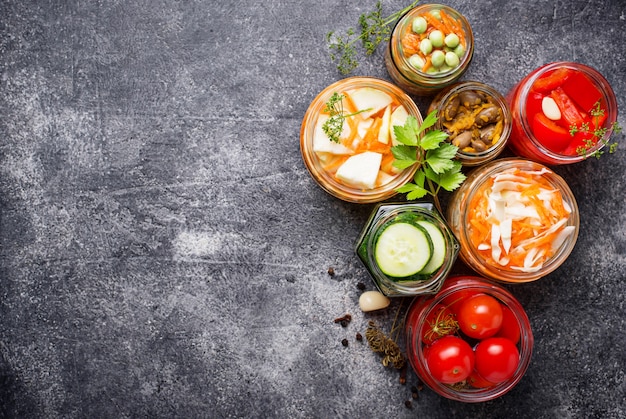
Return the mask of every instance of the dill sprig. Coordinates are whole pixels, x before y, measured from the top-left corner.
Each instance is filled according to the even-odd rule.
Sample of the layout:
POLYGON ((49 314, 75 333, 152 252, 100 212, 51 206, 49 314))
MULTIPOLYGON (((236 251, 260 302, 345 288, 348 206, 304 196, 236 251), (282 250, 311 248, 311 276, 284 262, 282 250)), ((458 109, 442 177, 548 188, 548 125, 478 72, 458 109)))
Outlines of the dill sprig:
POLYGON ((332 142, 340 143, 340 136, 343 130, 344 123, 346 118, 359 114, 359 113, 371 110, 371 108, 360 110, 346 115, 343 108, 343 101, 345 95, 335 92, 333 94, 325 104, 324 112, 329 114, 330 117, 323 123, 322 128, 324 132, 332 142))
POLYGON ((418 4, 420 0, 415 0, 409 6, 386 17, 382 16, 382 5, 380 1, 377 2, 374 10, 368 13, 361 14, 359 18, 359 24, 360 32, 357 37, 357 31, 353 28, 349 28, 343 36, 338 34, 334 31, 327 32, 326 41, 329 49, 330 57, 333 62, 337 62, 337 69, 343 74, 348 74, 358 66, 356 43, 360 40, 367 56, 374 53, 378 45, 389 40, 391 30, 390 25, 395 22, 403 15, 418 4))

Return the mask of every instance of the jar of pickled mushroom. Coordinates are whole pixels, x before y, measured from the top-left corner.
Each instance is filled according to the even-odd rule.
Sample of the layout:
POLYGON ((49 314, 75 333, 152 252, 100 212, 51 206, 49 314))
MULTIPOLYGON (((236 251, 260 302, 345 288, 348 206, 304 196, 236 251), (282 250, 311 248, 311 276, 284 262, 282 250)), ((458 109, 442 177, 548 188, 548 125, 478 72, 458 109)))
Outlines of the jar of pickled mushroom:
POLYGON ((413 8, 398 20, 392 32, 385 57, 385 64, 390 76, 398 86, 411 94, 420 95, 432 95, 459 79, 466 71, 473 57, 474 39, 470 24, 464 16, 453 8, 438 4, 425 4, 413 8))
POLYGON ((558 62, 545 65, 534 70, 518 83, 507 95, 512 114, 513 126, 508 145, 515 154, 546 164, 557 165, 575 163, 602 152, 609 140, 617 121, 618 107, 616 97, 608 81, 596 70, 583 64, 572 62, 558 62))
POLYGON ((437 293, 455 262, 459 251, 459 244, 444 219, 431 203, 391 203, 380 204, 373 210, 356 243, 355 252, 370 274, 379 290, 387 296, 400 296, 430 294, 437 293))
POLYGON ((575 245, 579 229, 579 214, 575 197, 565 181, 545 165, 525 159, 507 158, 492 161, 474 169, 468 175, 462 186, 453 193, 448 204, 447 221, 460 243, 460 258, 477 272, 491 279, 514 283, 527 282, 539 279, 554 271, 568 258, 575 245))
POLYGON ((420 125, 423 121, 419 110, 411 98, 398 87, 385 80, 369 77, 350 77, 329 85, 313 100, 303 118, 300 135, 300 144, 303 160, 311 175, 324 190, 336 197, 349 202, 362 203, 379 202, 396 194, 399 187, 411 180, 417 169, 416 165, 401 169, 394 166, 395 159, 391 149, 396 143, 394 125, 404 125, 409 116, 414 117, 420 125))
POLYGON ((459 148, 456 157, 464 166, 473 166, 485 163, 495 158, 504 150, 510 134, 512 125, 511 114, 506 100, 497 90, 483 83, 475 81, 456 82, 442 91, 431 102, 428 112, 437 111, 437 121, 436 128, 449 134, 448 140, 459 148))

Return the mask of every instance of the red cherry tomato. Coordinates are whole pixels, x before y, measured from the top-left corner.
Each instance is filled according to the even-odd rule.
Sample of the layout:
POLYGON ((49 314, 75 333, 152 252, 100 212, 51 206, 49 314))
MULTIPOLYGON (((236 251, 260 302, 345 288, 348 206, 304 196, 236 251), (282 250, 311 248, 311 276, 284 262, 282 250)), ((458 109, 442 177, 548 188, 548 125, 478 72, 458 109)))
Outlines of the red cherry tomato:
POLYGON ((470 375, 467 380, 468 384, 472 386, 474 388, 486 388, 494 386, 494 383, 492 383, 480 376, 475 369, 470 375))
POLYGON ((458 324, 452 311, 443 304, 437 304, 429 313, 425 320, 421 333, 423 343, 429 345, 439 338, 454 333, 458 330, 458 324))
POLYGON ((521 329, 518 321, 513 311, 506 306, 502 304, 503 319, 501 327, 498 331, 494 336, 507 338, 515 344, 519 342, 521 335, 521 329))
POLYGON ((438 339, 429 347, 426 357, 426 364, 433 378, 438 381, 445 384, 453 384, 464 380, 470 375, 474 368, 474 354, 472 349, 466 341, 456 336, 449 335, 438 339))
POLYGON ((553 152, 560 152, 569 145, 573 138, 569 132, 564 128, 558 125, 553 121, 549 119, 542 113, 538 113, 534 115, 532 123, 532 132, 540 143, 553 152))
POLYGON ((486 380, 493 383, 499 383, 507 380, 513 376, 519 364, 520 358, 519 352, 516 345, 508 339, 500 337, 491 337, 480 342, 476 345, 475 352, 475 365, 477 373, 486 380))
POLYGON ((460 289, 462 290, 456 291, 448 296, 442 300, 442 304, 450 309, 453 313, 457 313, 460 306, 463 301, 472 296, 480 293, 480 291, 469 289, 460 289))
POLYGON ((498 300, 489 295, 481 293, 470 297, 461 304, 457 313, 457 321, 462 332, 470 338, 483 339, 494 335, 500 329, 503 319, 502 306, 498 300))

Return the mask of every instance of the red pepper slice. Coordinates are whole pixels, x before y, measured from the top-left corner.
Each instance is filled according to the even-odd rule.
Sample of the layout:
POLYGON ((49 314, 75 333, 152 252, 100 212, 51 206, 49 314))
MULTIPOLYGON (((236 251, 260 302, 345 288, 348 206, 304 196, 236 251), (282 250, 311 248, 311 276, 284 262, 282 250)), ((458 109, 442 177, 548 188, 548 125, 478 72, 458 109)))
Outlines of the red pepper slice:
POLYGON ((561 87, 557 87, 552 91, 550 95, 555 101, 561 112, 562 117, 562 121, 566 124, 565 128, 569 129, 572 125, 580 128, 583 123, 588 120, 587 115, 583 112, 579 111, 575 104, 567 94, 561 87))
POLYGON ((573 101, 582 109, 586 112, 590 112, 594 107, 602 98, 602 94, 595 85, 586 75, 581 72, 575 72, 563 83, 562 88, 573 101))
POLYGON ((532 130, 537 140, 548 149, 554 152, 559 152, 569 145, 572 140, 572 137, 568 131, 545 116, 543 113, 540 112, 535 114, 532 125, 532 130))
POLYGON ((597 141, 597 138, 590 132, 578 131, 573 137, 569 145, 560 153, 569 156, 576 156, 581 154, 578 151, 581 147, 585 149, 589 148, 590 146, 593 147, 597 141), (591 140, 591 145, 589 145, 588 140, 591 140))
POLYGON ((573 74, 575 70, 566 67, 562 67, 555 70, 548 72, 536 80, 532 87, 531 86, 531 91, 534 91, 543 93, 547 93, 561 85, 573 74))

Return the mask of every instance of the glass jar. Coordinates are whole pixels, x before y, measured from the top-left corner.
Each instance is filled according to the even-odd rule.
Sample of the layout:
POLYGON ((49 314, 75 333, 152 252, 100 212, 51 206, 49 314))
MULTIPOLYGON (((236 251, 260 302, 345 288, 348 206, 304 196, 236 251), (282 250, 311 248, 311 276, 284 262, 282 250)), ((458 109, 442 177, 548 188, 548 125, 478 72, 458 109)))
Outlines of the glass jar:
POLYGON ((555 165, 576 163, 603 149, 611 136, 619 112, 616 97, 608 81, 596 70, 583 64, 572 62, 555 62, 537 68, 520 81, 507 95, 513 118, 513 127, 508 145, 515 154, 546 164, 555 165), (544 109, 544 99, 551 105, 552 111, 544 109), (559 109, 554 113, 555 103, 559 109))
POLYGON ((408 116, 414 116, 420 125, 423 120, 417 106, 409 96, 396 86, 384 80, 370 77, 349 77, 332 84, 319 93, 310 105, 304 116, 300 133, 300 147, 304 162, 311 175, 324 190, 336 197, 349 202, 362 203, 379 202, 395 195, 396 189, 411 180, 417 168, 416 164, 401 171, 392 166, 394 160, 391 151, 394 141, 393 125, 403 125, 408 116), (333 142, 323 129, 324 123, 329 120, 329 112, 325 109, 333 94, 343 95, 344 99, 336 103, 336 109, 345 115, 356 114, 345 118, 343 125, 340 125, 338 142, 333 142), (352 159, 352 165, 344 165, 348 159, 352 159), (359 163, 353 158, 358 155, 359 163), (375 131, 376 126, 381 128, 375 131))
POLYGON ((431 95, 459 79, 466 71, 473 57, 474 39, 471 27, 466 18, 456 10, 444 5, 436 4, 425 4, 413 8, 400 18, 393 29, 385 56, 385 64, 390 76, 399 87, 413 95, 431 95))
POLYGON ((497 90, 483 83, 475 81, 467 81, 453 84, 436 95, 429 107, 428 114, 436 110, 438 119, 435 127, 450 134, 449 141, 459 147, 456 157, 464 166, 475 166, 492 160, 503 151, 507 143, 511 130, 512 123, 510 110, 505 99, 497 90))
POLYGON ((461 245, 460 253, 461 259, 474 270, 491 279, 514 283, 534 281, 554 271, 567 259, 575 245, 579 229, 579 214, 575 197, 565 181, 546 166, 529 160, 514 158, 494 160, 474 169, 463 183, 451 196, 448 205, 447 221, 461 245))
MULTIPOLYGON (((427 386, 440 395, 453 400, 464 402, 483 402, 500 397, 516 386, 522 378, 530 364, 534 341, 530 323, 527 314, 516 298, 509 292, 500 286, 480 277, 472 276, 456 276, 446 279, 442 288, 435 296, 421 296, 415 298, 408 309, 405 321, 405 332, 407 347, 407 357, 414 371, 427 386), (507 322, 503 322, 495 337, 503 337, 512 341, 519 352, 519 361, 511 377, 498 383, 490 383, 480 377, 475 369, 470 376, 455 384, 444 384, 434 378, 426 360, 429 346, 442 332, 437 332, 434 337, 428 334, 431 319, 436 318, 443 306, 447 315, 451 317, 447 320, 458 321, 458 308, 465 299, 477 294, 486 294, 496 299, 507 314, 507 322)), ((472 346, 480 344, 479 340, 462 337, 472 346)), ((445 331, 457 336, 463 336, 454 327, 445 331)))
POLYGON ((437 293, 453 265, 459 252, 459 245, 444 219, 430 203, 392 203, 376 205, 356 242, 355 252, 368 271, 380 291, 388 297, 437 293), (418 234, 423 246, 414 246, 412 233, 418 234), (423 267, 416 267, 412 264, 418 259, 422 261, 423 267), (384 251, 391 244, 393 254, 389 254, 384 251), (392 229, 398 230, 399 225, 401 229, 398 235, 392 229), (404 232, 402 228, 409 229, 409 235, 404 232))

